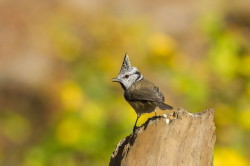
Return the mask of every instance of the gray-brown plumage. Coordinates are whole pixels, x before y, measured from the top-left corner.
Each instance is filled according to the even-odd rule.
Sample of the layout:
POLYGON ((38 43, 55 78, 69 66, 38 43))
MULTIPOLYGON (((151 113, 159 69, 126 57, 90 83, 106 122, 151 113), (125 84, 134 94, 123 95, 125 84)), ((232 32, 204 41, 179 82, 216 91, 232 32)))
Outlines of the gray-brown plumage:
POLYGON ((171 106, 164 103, 165 100, 163 95, 159 88, 149 81, 146 80, 136 67, 131 66, 127 55, 126 53, 119 75, 118 73, 118 77, 113 79, 114 82, 118 82, 120 83, 124 90, 124 96, 126 100, 133 108, 136 112, 137 114, 137 118, 134 126, 134 130, 135 130, 138 119, 142 113, 150 113, 157 110, 155 109, 158 107, 163 110, 170 109, 174 109, 171 106))

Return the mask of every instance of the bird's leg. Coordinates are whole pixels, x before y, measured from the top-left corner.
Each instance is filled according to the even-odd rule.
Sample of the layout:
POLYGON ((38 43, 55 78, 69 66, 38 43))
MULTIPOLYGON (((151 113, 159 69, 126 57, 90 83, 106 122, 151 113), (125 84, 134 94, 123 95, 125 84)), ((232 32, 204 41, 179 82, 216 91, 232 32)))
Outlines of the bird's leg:
POLYGON ((136 125, 138 120, 141 115, 139 114, 137 114, 137 118, 133 128, 133 132, 135 132, 136 128, 136 125))
POLYGON ((155 113, 155 118, 157 116, 156 111, 154 111, 155 113))

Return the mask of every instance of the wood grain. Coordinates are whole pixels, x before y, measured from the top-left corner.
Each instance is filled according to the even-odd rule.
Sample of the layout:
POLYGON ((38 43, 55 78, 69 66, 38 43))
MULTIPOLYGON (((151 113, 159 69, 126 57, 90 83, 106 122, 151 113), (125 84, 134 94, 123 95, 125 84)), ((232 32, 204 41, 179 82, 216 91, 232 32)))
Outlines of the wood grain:
POLYGON ((211 166, 213 163, 213 150, 216 138, 215 131, 215 126, 213 121, 214 115, 213 109, 208 109, 199 113, 192 114, 181 108, 180 108, 174 112, 163 117, 154 117, 150 119, 133 133, 119 142, 111 157, 109 166, 165 166, 163 165, 172 166, 211 166))

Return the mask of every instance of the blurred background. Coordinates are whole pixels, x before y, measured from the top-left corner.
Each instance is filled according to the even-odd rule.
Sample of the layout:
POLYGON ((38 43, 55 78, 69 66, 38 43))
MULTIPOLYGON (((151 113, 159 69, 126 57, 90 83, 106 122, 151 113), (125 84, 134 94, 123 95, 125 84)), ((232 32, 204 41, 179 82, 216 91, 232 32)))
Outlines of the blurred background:
MULTIPOLYGON (((128 52, 132 65, 137 66, 146 78, 157 84, 166 96, 167 103, 177 108, 182 106, 190 112, 198 112, 208 108, 214 108, 217 137, 214 155, 214 166, 250 166, 250 13, 249 1, 243 0, 229 2, 224 0, 185 0, 169 1, 157 0, 153 1, 145 0, 110 1, 84 0, 49 0, 24 0, 20 1, 8 0, 0 0, 0 166, 103 166, 108 165, 110 157, 115 148, 118 141, 131 133, 136 118, 136 114, 123 98, 123 91, 119 84, 111 82, 111 78, 115 77, 119 73, 124 54, 128 52)), ((139 124, 143 123, 149 117, 154 115, 149 114, 142 117, 139 124)))

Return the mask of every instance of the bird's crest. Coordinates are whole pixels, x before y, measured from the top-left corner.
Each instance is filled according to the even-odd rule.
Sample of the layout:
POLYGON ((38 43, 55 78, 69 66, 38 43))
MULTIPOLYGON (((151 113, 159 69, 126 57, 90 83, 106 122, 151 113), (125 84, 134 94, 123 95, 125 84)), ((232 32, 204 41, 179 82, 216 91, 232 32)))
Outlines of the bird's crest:
POLYGON ((124 58, 121 68, 120 73, 123 73, 130 70, 132 66, 131 66, 127 52, 124 57, 124 58))

